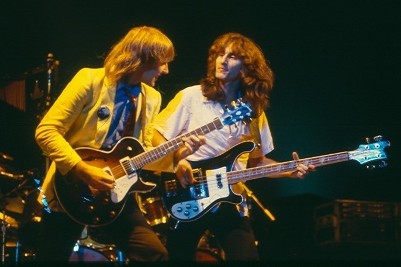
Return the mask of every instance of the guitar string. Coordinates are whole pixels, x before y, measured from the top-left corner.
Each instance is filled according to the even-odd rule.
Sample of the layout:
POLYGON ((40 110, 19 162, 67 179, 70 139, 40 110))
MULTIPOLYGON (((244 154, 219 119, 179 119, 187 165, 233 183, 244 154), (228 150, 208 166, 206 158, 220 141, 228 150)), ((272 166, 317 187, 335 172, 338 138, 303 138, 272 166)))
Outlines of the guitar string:
POLYGON ((118 164, 110 168, 112 173, 119 177, 126 174, 125 170, 131 170, 130 174, 141 168, 147 164, 145 163, 150 163, 157 159, 162 157, 166 155, 171 152, 170 144, 174 147, 173 152, 181 147, 181 146, 176 147, 177 145, 182 143, 182 137, 188 137, 193 134, 200 135, 200 134, 204 135, 214 130, 224 126, 224 125, 219 118, 215 118, 213 121, 203 126, 192 131, 175 138, 174 139, 151 150, 135 156, 129 159, 130 161, 135 163, 134 166, 127 166, 127 169, 121 166, 125 164, 118 164), (163 150, 166 146, 168 148, 163 150), (165 151, 169 151, 168 153, 165 151), (148 157, 145 155, 149 155, 148 157))
MULTIPOLYGON (((375 160, 381 160, 380 155, 384 156, 384 152, 380 149, 378 149, 377 154, 371 149, 367 150, 361 150, 349 151, 334 153, 323 156, 319 156, 308 158, 303 159, 298 161, 290 161, 272 165, 270 167, 269 165, 252 168, 249 169, 226 172, 229 180, 237 182, 245 181, 250 179, 243 179, 244 175, 242 174, 249 172, 250 174, 244 176, 257 178, 261 175, 266 175, 271 174, 275 172, 278 173, 288 171, 295 170, 297 165, 300 163, 307 165, 312 164, 316 166, 320 166, 330 164, 342 162, 350 160, 350 155, 353 154, 353 156, 364 156, 364 159, 368 162, 375 160), (366 158, 368 155, 373 155, 377 157, 370 160, 366 158), (295 167, 292 165, 295 163, 295 167)), ((209 184, 214 186, 220 182, 213 181, 209 184)), ((208 176, 202 176, 200 180, 207 180, 208 176)), ((202 184, 200 181, 199 183, 201 186, 202 184)))
MULTIPOLYGON (((246 119, 250 117, 252 110, 247 103, 243 103, 239 98, 236 102, 238 106, 230 110, 226 110, 221 118, 216 117, 213 121, 203 126, 188 133, 179 136, 168 142, 157 147, 156 148, 142 154, 137 155, 134 157, 130 158, 130 161, 135 162, 137 166, 126 166, 130 168, 133 173, 147 164, 145 163, 150 163, 157 159, 163 157, 161 156, 167 155, 166 151, 160 152, 158 154, 157 150, 161 150, 163 146, 164 147, 176 140, 181 139, 175 144, 181 143, 183 137, 187 137, 193 134, 199 135, 200 134, 205 134, 214 130, 222 127, 226 125, 232 124, 246 119), (223 118, 229 116, 230 120, 228 121, 223 118), (153 156, 146 157, 146 154, 152 155, 153 152, 153 156), (224 123, 222 123, 221 119, 224 119, 224 123), (215 126, 211 129, 210 126, 215 126), (217 121, 218 125, 216 126, 217 121), (246 110, 246 112, 243 111, 246 110)), ((124 175, 126 174, 123 167, 119 164, 109 168, 114 175, 115 172, 117 176, 124 175)), ((175 150, 180 148, 178 146, 175 150)))
MULTIPOLYGON (((341 162, 349 159, 351 153, 358 156, 365 155, 365 159, 367 154, 372 154, 372 150, 364 150, 360 151, 356 150, 357 151, 348 151, 335 153, 322 156, 307 158, 297 161, 290 161, 272 165, 269 165, 252 168, 249 169, 226 172, 232 180, 237 180, 242 181, 241 177, 245 173, 251 173, 246 176, 257 176, 263 174, 271 174, 271 172, 283 172, 297 169, 293 166, 291 166, 295 163, 297 164, 302 163, 307 165, 312 164, 316 166, 320 166, 326 164, 330 163, 341 162)), ((198 176, 199 180, 205 180, 206 176, 198 176)), ((202 182, 198 180, 198 186, 203 186, 202 182)), ((219 182, 211 183, 210 185, 214 185, 219 182)), ((121 169, 123 168, 120 165, 117 166, 121 169)), ((379 155, 384 153, 382 151, 379 155)), ((122 174, 126 174, 123 171, 122 174)), ((207 181, 203 183, 208 183, 207 181)))
POLYGON ((134 173, 135 171, 140 169, 148 163, 152 162, 157 159, 162 157, 178 149, 183 146, 182 138, 187 137, 193 134, 199 135, 201 134, 203 135, 222 126, 221 122, 217 127, 216 124, 217 120, 216 120, 186 134, 181 135, 178 137, 149 151, 142 153, 131 158, 130 159, 131 162, 134 163, 132 167, 130 163, 129 166, 124 167, 123 165, 128 165, 121 162, 110 168, 113 175, 119 177, 127 174, 129 169, 129 174, 134 173))
MULTIPOLYGON (((338 162, 342 162, 349 159, 349 152, 340 152, 320 157, 315 157, 301 160, 297 161, 290 161, 278 164, 274 164, 272 167, 268 165, 242 170, 218 173, 219 174, 227 176, 227 180, 236 181, 231 183, 234 183, 248 180, 250 179, 241 179, 245 176, 250 177, 258 177, 261 175, 268 175, 268 174, 284 172, 294 170, 299 163, 302 163, 307 165, 312 164, 316 166, 323 165, 328 161, 332 163, 338 162), (249 172, 250 173, 245 175, 243 174, 249 172)), ((211 179, 211 181, 207 181, 210 176, 204 175, 195 177, 196 181, 194 185, 195 188, 205 186, 203 185, 215 186, 220 183, 217 179, 211 179)), ((220 179, 223 180, 224 178, 220 179)))

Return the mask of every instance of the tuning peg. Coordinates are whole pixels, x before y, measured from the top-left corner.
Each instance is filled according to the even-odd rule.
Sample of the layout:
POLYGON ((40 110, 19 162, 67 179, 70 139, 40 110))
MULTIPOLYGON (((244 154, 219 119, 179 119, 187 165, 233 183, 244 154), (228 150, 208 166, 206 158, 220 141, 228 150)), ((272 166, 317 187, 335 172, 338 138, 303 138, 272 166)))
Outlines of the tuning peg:
POLYGON ((375 140, 373 141, 379 142, 377 141, 382 141, 383 137, 380 135, 375 136, 373 139, 375 140))
MULTIPOLYGON (((252 118, 247 118, 241 121, 243 125, 247 125, 251 123, 252 122, 252 118)), ((247 114, 248 116, 250 115, 248 114, 247 114)))
POLYGON ((379 167, 382 168, 387 167, 388 163, 387 162, 383 160, 384 161, 380 161, 378 164, 379 167))

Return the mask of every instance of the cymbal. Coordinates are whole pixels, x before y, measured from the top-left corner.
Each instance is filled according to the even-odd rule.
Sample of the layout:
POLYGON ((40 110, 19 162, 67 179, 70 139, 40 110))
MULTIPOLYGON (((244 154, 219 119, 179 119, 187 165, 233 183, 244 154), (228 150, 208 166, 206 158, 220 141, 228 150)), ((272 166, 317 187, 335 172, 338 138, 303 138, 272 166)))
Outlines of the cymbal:
POLYGON ((16 228, 18 228, 19 224, 17 220, 12 217, 1 212, 0 213, 0 221, 3 221, 10 226, 16 228))
POLYGON ((26 177, 23 174, 13 173, 1 170, 1 166, 0 168, 0 176, 1 178, 17 180, 22 180, 26 177))
POLYGON ((2 163, 0 160, 0 177, 8 179, 8 178, 16 180, 20 180, 24 179, 24 174, 21 172, 17 170, 17 168, 12 166, 12 165, 6 163, 2 163))
POLYGON ((0 161, 7 162, 9 162, 14 160, 14 158, 7 154, 0 152, 0 161))
POLYGON ((5 247, 12 248, 21 247, 21 244, 16 240, 10 240, 5 243, 5 247))
POLYGON ((23 196, 17 195, 19 196, 7 197, 5 200, 5 209, 8 213, 8 215, 12 215, 12 214, 17 216, 23 214, 24 207, 25 203, 23 196))

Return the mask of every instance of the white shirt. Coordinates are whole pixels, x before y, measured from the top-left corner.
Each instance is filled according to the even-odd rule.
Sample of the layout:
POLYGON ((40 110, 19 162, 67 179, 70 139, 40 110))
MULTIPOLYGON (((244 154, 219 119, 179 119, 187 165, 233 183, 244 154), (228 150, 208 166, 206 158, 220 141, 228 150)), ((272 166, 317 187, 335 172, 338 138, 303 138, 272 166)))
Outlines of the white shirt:
MULTIPOLYGON (((195 85, 184 89, 177 93, 176 95, 160 113, 154 122, 154 128, 157 130, 168 140, 172 139, 181 134, 187 133, 211 122, 217 117, 222 118, 224 110, 220 104, 214 101, 207 100, 202 94, 200 85, 195 85)), ((238 123, 234 125, 225 125, 223 128, 214 130, 205 135, 206 140, 206 144, 202 145, 196 152, 186 158, 191 161, 197 161, 211 158, 221 154, 242 141, 254 139, 251 134, 248 126, 242 123, 238 123)), ((265 112, 258 118, 259 126, 261 146, 250 153, 249 157, 259 157, 267 154, 274 149, 273 141, 265 112)), ((246 152, 235 164, 234 170, 246 169, 246 162, 248 155, 246 152)))

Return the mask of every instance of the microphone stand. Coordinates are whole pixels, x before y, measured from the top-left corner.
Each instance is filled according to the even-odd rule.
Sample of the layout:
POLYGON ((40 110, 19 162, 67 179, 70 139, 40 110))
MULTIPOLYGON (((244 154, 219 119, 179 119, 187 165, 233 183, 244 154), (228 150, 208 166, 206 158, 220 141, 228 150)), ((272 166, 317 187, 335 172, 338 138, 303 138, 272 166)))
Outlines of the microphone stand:
POLYGON ((1 226, 2 236, 2 242, 1 261, 3 265, 5 262, 5 258, 6 240, 6 209, 5 211, 6 201, 4 196, 4 202, 2 210, 2 216, 1 220, 2 224, 1 226))
POLYGON ((251 197, 254 202, 257 203, 257 204, 265 214, 271 221, 275 221, 276 220, 273 214, 266 208, 263 205, 250 189, 243 183, 244 188, 246 192, 247 196, 251 197))
MULTIPOLYGON (((54 59, 53 53, 49 52, 47 56, 46 63, 47 61, 47 93, 45 103, 45 110, 43 111, 42 118, 46 114, 52 103, 51 94, 53 87, 53 81, 56 83, 58 79, 57 75, 59 63, 59 61, 54 59)), ((47 172, 50 166, 50 161, 48 157, 46 157, 45 162, 45 171, 47 172)))

